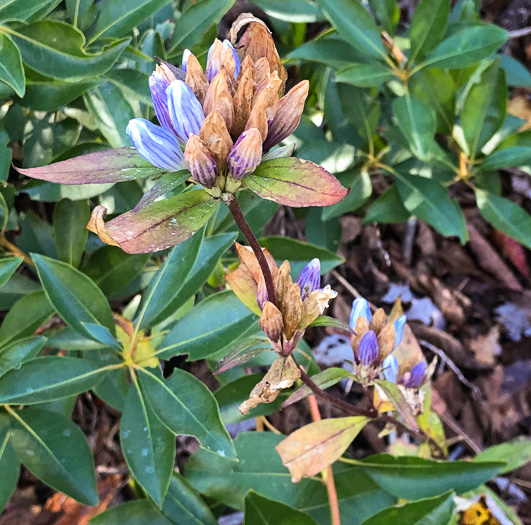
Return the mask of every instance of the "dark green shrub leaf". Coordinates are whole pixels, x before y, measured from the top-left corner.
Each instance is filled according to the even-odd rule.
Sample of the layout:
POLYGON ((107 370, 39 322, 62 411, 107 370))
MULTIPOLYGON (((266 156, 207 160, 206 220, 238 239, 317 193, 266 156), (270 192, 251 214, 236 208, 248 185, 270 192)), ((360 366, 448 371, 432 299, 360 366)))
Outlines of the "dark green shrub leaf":
POLYGON ((372 193, 372 185, 369 173, 366 170, 354 169, 339 175, 339 178, 344 185, 350 187, 350 191, 344 199, 337 204, 327 207, 322 210, 322 216, 325 221, 335 217, 339 217, 344 214, 358 209, 368 200, 372 193))
POLYGON ((106 346, 115 350, 120 351, 123 349, 122 343, 112 335, 109 329, 105 326, 99 324, 87 322, 81 322, 83 329, 90 333, 93 340, 98 342, 106 346))
POLYGON ((236 296, 231 290, 212 295, 197 305, 178 322, 164 338, 157 349, 158 358, 167 359, 176 355, 188 354, 188 360, 198 360, 218 353, 235 341, 256 322, 256 315, 247 308, 236 296))
POLYGON ((379 20, 380 23, 387 32, 391 35, 393 35, 400 18, 400 9, 397 0, 369 0, 369 4, 379 20))
POLYGON ((481 169, 486 171, 503 169, 528 164, 531 160, 531 146, 514 146, 495 151, 485 158, 485 160, 480 164, 481 169))
POLYGON ((89 72, 91 76, 101 75, 112 67, 129 43, 130 39, 115 40, 96 53, 87 53, 84 48, 85 38, 82 32, 72 26, 62 22, 50 20, 45 20, 20 28, 14 38, 21 51, 25 63, 34 70, 48 77, 69 81, 84 80, 89 72))
POLYGON ((20 51, 9 36, 5 34, 0 34, 0 80, 15 90, 18 96, 23 97, 25 93, 25 76, 20 51))
POLYGON ((19 369, 10 371, 0 378, 0 403, 19 404, 32 404, 50 401, 78 394, 91 389, 102 380, 108 371, 100 368, 85 360, 69 357, 46 356, 34 359, 23 364, 19 369))
POLYGON ((420 500, 420 501, 386 509, 365 521, 362 525, 395 525, 399 523, 407 523, 408 525, 437 524, 450 523, 454 507, 454 494, 451 492, 438 497, 420 500))
POLYGON ((367 224, 372 222, 381 223, 398 223, 407 221, 411 214, 404 206, 396 185, 394 185, 389 188, 373 202, 366 214, 363 223, 367 224))
POLYGON ((19 19, 31 22, 45 16, 50 12, 59 4, 60 0, 19 0, 14 2, 10 1, 4 2, 2 6, 0 6, 0 20, 19 19))
POLYGON ((34 336, 18 340, 0 348, 0 376, 2 376, 6 373, 11 370, 20 368, 21 364, 29 359, 37 356, 44 346, 46 342, 46 338, 42 336, 34 336))
POLYGON ((8 257, 0 259, 0 287, 3 287, 9 280, 14 273, 18 268, 23 261, 23 257, 8 257))
POLYGON ((0 414, 0 512, 2 512, 13 493, 17 485, 20 473, 20 463, 14 451, 10 442, 10 433, 9 420, 5 414, 0 414))
POLYGON ((267 15, 287 22, 300 23, 313 23, 325 19, 319 9, 312 3, 306 0, 290 0, 288 3, 283 0, 253 0, 267 15))
POLYGON ((112 508, 97 516, 90 521, 90 525, 114 525, 118 524, 123 525, 172 525, 173 522, 168 519, 148 500, 137 500, 124 503, 118 506, 112 508))
POLYGON ((192 375, 180 369, 175 369, 169 378, 163 379, 142 368, 140 374, 141 385, 154 411, 161 421, 175 434, 183 434, 195 436, 200 442, 202 446, 218 455, 232 459, 236 459, 235 450, 229 435, 221 421, 217 404, 213 395, 206 386, 192 375))
POLYGON ((310 516, 291 507, 283 503, 266 498, 251 490, 245 499, 244 514, 244 525, 277 525, 280 523, 288 523, 291 525, 316 525, 316 523, 310 516))
POLYGON ((141 391, 137 380, 133 380, 124 404, 120 426, 120 439, 122 451, 125 459, 133 475, 138 482, 151 497, 158 507, 161 508, 172 476, 176 445, 174 434, 163 425, 155 415, 141 391))
POLYGON ((42 256, 33 254, 40 280, 49 299, 66 323, 83 335, 93 339, 92 333, 82 325, 83 322, 88 323, 101 324, 109 329, 114 336, 115 326, 111 309, 109 304, 103 293, 90 278, 66 263, 42 256))
POLYGON ((292 51, 287 56, 288 63, 294 62, 305 61, 316 62, 331 67, 336 68, 345 67, 353 61, 367 59, 366 55, 361 54, 353 47, 342 39, 337 37, 337 35, 320 38, 303 44, 292 51))
POLYGON ((353 64, 339 70, 336 74, 336 81, 342 83, 348 83, 360 87, 375 87, 379 86, 383 83, 393 79, 395 76, 389 66, 378 63, 372 63, 370 64, 353 64))
POLYGON ((324 13, 327 18, 345 40, 361 52, 374 57, 381 59, 386 56, 386 52, 381 40, 380 34, 375 22, 371 16, 358 0, 317 0, 317 3, 324 13))
POLYGON ((411 62, 420 60, 440 43, 444 36, 447 28, 450 10, 450 3, 446 0, 423 0, 417 5, 412 18, 409 34, 411 43, 410 55, 409 59, 411 62))
POLYGON ((478 189, 476 193, 477 204, 482 216, 496 228, 519 242, 531 250, 531 216, 522 208, 509 200, 497 195, 478 189))
POLYGON ((410 456, 396 457, 386 454, 377 454, 359 462, 358 463, 367 474, 380 486, 396 497, 411 500, 415 500, 437 496, 449 490, 453 490, 459 494, 471 490, 498 474, 503 467, 504 463, 488 462, 474 463, 467 461, 434 461, 410 456))
POLYGON ((12 436, 10 441, 20 461, 37 477, 47 484, 86 505, 97 505, 98 498, 93 456, 85 435, 71 420, 56 412, 50 412, 34 408, 29 408, 18 412, 16 417, 12 416, 11 431, 12 436))
POLYGON ((490 461, 498 461, 505 462, 506 466, 501 469, 500 474, 505 474, 520 467, 525 465, 531 461, 531 439, 521 438, 515 440, 490 447, 481 452, 474 457, 473 461, 481 462, 490 461))
POLYGON ((509 55, 502 54, 500 57, 500 65, 505 71, 508 85, 516 87, 531 88, 531 74, 523 64, 509 55))
POLYGON ((55 242, 59 259, 75 267, 78 267, 84 252, 85 246, 88 236, 88 231, 86 225, 90 217, 90 206, 87 200, 75 201, 64 199, 55 205, 54 216, 54 232, 55 242))

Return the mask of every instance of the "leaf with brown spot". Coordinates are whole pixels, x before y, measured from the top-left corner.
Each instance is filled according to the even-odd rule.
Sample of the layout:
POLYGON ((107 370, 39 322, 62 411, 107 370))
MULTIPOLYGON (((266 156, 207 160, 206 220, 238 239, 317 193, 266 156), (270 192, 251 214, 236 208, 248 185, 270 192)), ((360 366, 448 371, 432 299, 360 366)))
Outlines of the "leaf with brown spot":
POLYGON ((339 458, 362 429, 370 420, 369 418, 356 416, 350 417, 324 420, 315 422, 298 429, 277 445, 275 448, 281 457, 283 464, 289 469, 294 483, 299 482, 303 476, 313 476, 324 470, 339 458))

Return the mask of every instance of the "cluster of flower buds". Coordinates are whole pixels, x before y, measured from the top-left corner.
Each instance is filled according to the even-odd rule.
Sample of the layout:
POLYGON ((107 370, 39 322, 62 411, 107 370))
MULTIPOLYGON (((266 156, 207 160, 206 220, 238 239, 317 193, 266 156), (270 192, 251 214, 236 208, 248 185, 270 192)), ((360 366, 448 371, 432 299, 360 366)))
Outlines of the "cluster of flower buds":
MULTIPOLYGON (((256 169, 265 153, 293 132, 299 124, 308 90, 308 81, 302 81, 283 96, 287 74, 282 64, 269 31, 263 22, 249 14, 241 14, 231 29, 231 40, 215 40, 209 51, 205 71, 189 49, 184 52, 181 70, 162 60, 150 78, 150 89, 160 127, 145 119, 136 118, 129 122, 127 132, 139 153, 147 160, 159 168, 172 171, 188 168, 194 180, 211 192, 214 197, 233 192, 240 187, 242 179, 256 169)), ((290 155, 293 150, 284 148, 276 152, 270 152, 267 158, 290 155)))
POLYGON ((245 305, 260 315, 260 326, 267 336, 276 352, 282 356, 289 356, 297 346, 307 328, 328 306, 329 300, 337 296, 337 292, 331 290, 330 285, 321 288, 320 269, 320 259, 313 259, 301 272, 295 283, 292 279, 290 263, 285 260, 279 268, 267 249, 263 250, 270 268, 275 288, 276 304, 269 300, 266 285, 256 257, 250 248, 236 244, 241 263, 237 269, 227 273, 226 279, 232 289, 245 305))

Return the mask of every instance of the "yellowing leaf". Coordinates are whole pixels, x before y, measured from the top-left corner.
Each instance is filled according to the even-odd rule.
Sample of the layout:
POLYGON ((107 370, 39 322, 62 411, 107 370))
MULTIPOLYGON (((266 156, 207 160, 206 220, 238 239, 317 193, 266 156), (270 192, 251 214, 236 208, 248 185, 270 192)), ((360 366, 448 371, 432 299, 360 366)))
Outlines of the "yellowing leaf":
POLYGON ((292 433, 275 447, 280 456, 284 465, 289 469, 294 483, 299 482, 303 476, 312 476, 324 470, 338 459, 369 420, 368 418, 356 416, 318 421, 305 426, 292 433))

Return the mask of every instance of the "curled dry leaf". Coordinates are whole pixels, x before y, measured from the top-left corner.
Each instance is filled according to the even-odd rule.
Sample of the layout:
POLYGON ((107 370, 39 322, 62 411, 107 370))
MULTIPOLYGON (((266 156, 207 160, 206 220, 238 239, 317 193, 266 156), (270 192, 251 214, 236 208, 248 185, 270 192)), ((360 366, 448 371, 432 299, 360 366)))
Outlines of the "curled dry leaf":
POLYGON ((283 464, 289 469, 294 483, 299 482, 303 476, 313 476, 324 470, 338 459, 343 454, 350 444, 370 419, 365 417, 356 416, 343 418, 321 420, 305 426, 295 431, 278 444, 275 448, 281 457, 283 464))

